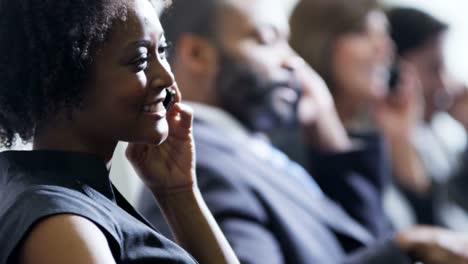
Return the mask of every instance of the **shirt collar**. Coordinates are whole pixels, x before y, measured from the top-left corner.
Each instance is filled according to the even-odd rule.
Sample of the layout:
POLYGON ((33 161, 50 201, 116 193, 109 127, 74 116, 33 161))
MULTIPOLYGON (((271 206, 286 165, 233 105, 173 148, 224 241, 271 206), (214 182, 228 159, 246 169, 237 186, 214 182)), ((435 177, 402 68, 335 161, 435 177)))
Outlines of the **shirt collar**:
POLYGON ((243 137, 248 137, 250 133, 249 132, 246 127, 241 124, 236 118, 229 113, 220 108, 204 104, 187 101, 183 102, 190 106, 194 111, 194 117, 199 120, 209 123, 213 125, 216 125, 219 130, 232 136, 243 137))

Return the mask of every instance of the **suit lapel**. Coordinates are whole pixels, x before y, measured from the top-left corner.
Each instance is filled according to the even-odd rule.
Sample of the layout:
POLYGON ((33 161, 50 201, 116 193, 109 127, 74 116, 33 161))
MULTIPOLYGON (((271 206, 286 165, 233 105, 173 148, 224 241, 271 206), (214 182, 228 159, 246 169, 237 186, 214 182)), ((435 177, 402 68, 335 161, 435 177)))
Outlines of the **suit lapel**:
POLYGON ((241 165, 259 170, 258 179, 248 179, 254 181, 263 181, 256 186, 261 186, 267 183, 293 200, 297 205, 302 207, 324 224, 336 232, 356 240, 363 244, 369 244, 374 240, 369 232, 355 221, 340 207, 334 202, 327 198, 314 195, 303 186, 300 182, 289 175, 287 171, 280 171, 276 170, 271 166, 246 147, 248 140, 247 138, 241 138, 229 137, 229 135, 221 134, 219 129, 208 123, 196 120, 194 132, 197 139, 203 139, 204 143, 231 153, 230 155, 235 155, 241 165))
POLYGON ((250 163, 252 168, 254 166, 263 172, 257 174, 261 177, 268 177, 261 180, 274 186, 295 201, 296 204, 302 207, 308 212, 312 214, 324 224, 337 232, 350 237, 364 244, 370 243, 373 239, 371 235, 365 229, 352 219, 335 203, 326 197, 314 195, 309 191, 298 181, 290 176, 287 171, 277 171, 263 161, 252 155, 245 155, 246 149, 237 149, 238 158, 243 160, 246 164, 250 163))

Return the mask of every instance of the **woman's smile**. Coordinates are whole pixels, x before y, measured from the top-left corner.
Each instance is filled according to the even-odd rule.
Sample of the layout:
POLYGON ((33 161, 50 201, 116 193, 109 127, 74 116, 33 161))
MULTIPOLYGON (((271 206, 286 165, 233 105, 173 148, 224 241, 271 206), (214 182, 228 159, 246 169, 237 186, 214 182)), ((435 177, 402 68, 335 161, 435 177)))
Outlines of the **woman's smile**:
POLYGON ((151 104, 148 104, 143 107, 143 111, 146 115, 147 114, 157 117, 158 119, 163 118, 164 118, 166 114, 166 110, 161 100, 160 102, 156 102, 151 104))
POLYGON ((167 93, 165 89, 158 95, 158 96, 148 103, 144 104, 143 107, 143 112, 148 115, 150 115, 156 119, 161 119, 165 117, 166 115, 166 109, 163 103, 167 93))

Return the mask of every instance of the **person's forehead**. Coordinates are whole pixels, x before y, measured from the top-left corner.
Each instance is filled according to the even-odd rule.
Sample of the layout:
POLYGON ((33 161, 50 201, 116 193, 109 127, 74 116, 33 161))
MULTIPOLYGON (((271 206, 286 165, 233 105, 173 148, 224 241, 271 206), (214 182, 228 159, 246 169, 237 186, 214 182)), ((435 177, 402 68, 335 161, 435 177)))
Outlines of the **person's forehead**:
POLYGON ((127 12, 124 19, 117 22, 113 27, 108 44, 109 44, 105 50, 110 53, 115 52, 120 52, 123 50, 131 50, 143 41, 149 43, 153 43, 159 40, 163 32, 156 9, 153 6, 148 0, 134 0, 130 1, 127 1, 127 12))
POLYGON ((246 27, 253 27, 268 26, 273 27, 282 32, 288 32, 289 28, 285 6, 281 0, 226 0, 226 4, 222 13, 226 16, 221 18, 225 23, 237 25, 233 28, 242 28, 242 25, 246 27))
POLYGON ((110 38, 121 42, 127 39, 140 38, 147 35, 151 32, 162 32, 162 27, 155 9, 152 8, 152 6, 148 0, 133 0, 131 1, 127 1, 125 5, 125 11, 120 18, 116 21, 112 27, 110 38))
POLYGON ((139 30, 148 31, 155 31, 162 32, 163 30, 159 20, 158 14, 156 8, 152 5, 150 1, 146 0, 135 0, 129 1, 128 8, 128 13, 127 20, 125 24, 130 30, 130 31, 134 30, 139 31, 139 30))

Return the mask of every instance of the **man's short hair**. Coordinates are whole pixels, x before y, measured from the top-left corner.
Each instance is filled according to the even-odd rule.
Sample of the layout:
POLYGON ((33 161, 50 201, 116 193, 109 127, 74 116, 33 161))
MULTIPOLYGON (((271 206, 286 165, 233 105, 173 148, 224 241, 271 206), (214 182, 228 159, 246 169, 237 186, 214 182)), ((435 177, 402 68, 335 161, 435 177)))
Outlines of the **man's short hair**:
POLYGON ((396 45, 398 54, 403 55, 409 51, 422 47, 430 39, 444 32, 448 29, 448 25, 432 16, 420 10, 412 8, 402 8, 400 7, 392 9, 387 13, 391 28, 391 36, 396 45))
POLYGON ((198 36, 209 38, 213 38, 216 33, 217 15, 219 6, 226 0, 172 0, 172 5, 161 14, 161 22, 166 34, 168 41, 172 43, 174 47, 177 46, 179 40, 182 35, 187 33, 191 33, 198 36))

